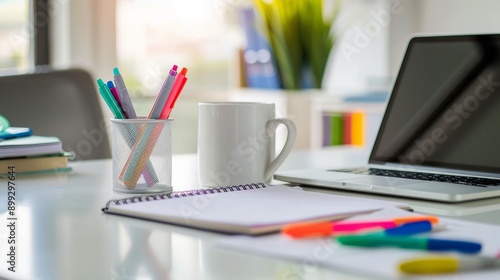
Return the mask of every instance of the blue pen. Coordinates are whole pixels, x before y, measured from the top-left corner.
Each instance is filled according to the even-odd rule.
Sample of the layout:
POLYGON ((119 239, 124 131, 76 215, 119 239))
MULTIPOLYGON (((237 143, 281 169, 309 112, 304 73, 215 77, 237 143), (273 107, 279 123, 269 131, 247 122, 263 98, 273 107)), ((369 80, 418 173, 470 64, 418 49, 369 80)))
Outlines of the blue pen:
POLYGON ((117 87, 121 102, 122 102, 123 109, 129 119, 136 119, 137 117, 136 113, 132 104, 132 102, 129 95, 127 90, 123 79, 118 69, 119 68, 114 68, 113 71, 114 75, 114 79, 116 87, 117 87))
POLYGON ((335 239, 340 243, 348 246, 371 247, 397 247, 411 249, 416 249, 434 251, 454 251, 463 253, 472 254, 480 252, 482 247, 480 243, 458 240, 437 239, 431 238, 423 238, 407 236, 389 236, 374 234, 368 234, 364 235, 360 235, 340 236, 335 239))
POLYGON ((400 226, 394 228, 390 228, 385 230, 373 233, 369 233, 372 234, 376 234, 386 236, 408 236, 423 233, 429 232, 433 230, 433 226, 431 222, 429 221, 415 221, 417 222, 412 222, 403 224, 400 226))
POLYGON ((148 117, 150 119, 158 119, 160 116, 171 91, 177 74, 177 70, 178 66, 177 65, 173 65, 173 66, 164 82, 160 91, 158 95, 151 111, 148 117))

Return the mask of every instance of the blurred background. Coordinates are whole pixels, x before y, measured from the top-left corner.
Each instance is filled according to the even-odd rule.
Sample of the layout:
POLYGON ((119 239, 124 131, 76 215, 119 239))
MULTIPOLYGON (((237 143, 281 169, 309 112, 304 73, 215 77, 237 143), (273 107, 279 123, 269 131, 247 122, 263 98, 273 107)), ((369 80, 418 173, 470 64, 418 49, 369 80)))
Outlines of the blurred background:
MULTIPOLYGON (((500 33, 499 1, 491 0, 362 0, 322 0, 323 22, 331 20, 332 49, 325 62, 324 73, 320 86, 308 86, 291 90, 279 85, 255 85, 250 77, 256 70, 248 64, 269 58, 273 64, 266 71, 272 71, 277 67, 272 46, 266 45, 272 56, 254 56, 248 51, 253 39, 248 27, 253 25, 264 41, 270 41, 265 32, 265 21, 255 8, 256 3, 284 2, 290 6, 293 0, 184 0, 180 1, 128 0, 0 0, 0 75, 30 72, 37 66, 48 66, 56 69, 78 67, 88 71, 96 78, 111 79, 113 67, 119 67, 136 107, 141 115, 147 115, 166 75, 173 64, 189 68, 187 84, 172 115, 176 119, 174 129, 174 153, 196 152, 196 140, 197 102, 215 100, 247 100, 276 102, 279 115, 291 117, 299 127, 299 138, 295 149, 320 148, 334 144, 333 127, 334 115, 360 111, 376 114, 379 118, 383 112, 383 103, 398 69, 408 39, 417 34, 500 33), (330 19, 333 7, 340 7, 334 19, 330 19), (254 18, 249 18, 243 11, 254 10, 254 18), (350 103, 350 97, 361 97, 350 103)), ((368 116, 365 122, 365 139, 360 145, 369 146, 376 132, 377 120, 370 124, 368 116)), ((301 15, 301 23, 320 20, 316 15, 301 15)), ((319 44, 311 43, 312 53, 319 44)))

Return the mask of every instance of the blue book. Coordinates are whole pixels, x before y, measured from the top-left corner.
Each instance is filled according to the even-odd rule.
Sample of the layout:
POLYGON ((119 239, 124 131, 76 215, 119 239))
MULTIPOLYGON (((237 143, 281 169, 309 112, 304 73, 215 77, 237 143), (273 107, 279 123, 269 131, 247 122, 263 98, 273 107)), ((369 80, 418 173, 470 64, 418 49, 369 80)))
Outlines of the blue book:
POLYGON ((26 137, 32 135, 32 131, 30 128, 18 127, 10 127, 3 131, 0 131, 0 140, 11 139, 11 138, 26 137))
POLYGON ((359 95, 347 96, 344 99, 345 102, 384 102, 387 100, 388 96, 388 92, 372 92, 363 95, 359 95))
POLYGON ((247 45, 244 51, 244 57, 246 76, 248 87, 254 88, 281 89, 281 85, 277 69, 275 59, 271 48, 267 41, 258 30, 255 14, 253 8, 246 8, 241 10, 240 11, 241 21, 246 35, 247 45))

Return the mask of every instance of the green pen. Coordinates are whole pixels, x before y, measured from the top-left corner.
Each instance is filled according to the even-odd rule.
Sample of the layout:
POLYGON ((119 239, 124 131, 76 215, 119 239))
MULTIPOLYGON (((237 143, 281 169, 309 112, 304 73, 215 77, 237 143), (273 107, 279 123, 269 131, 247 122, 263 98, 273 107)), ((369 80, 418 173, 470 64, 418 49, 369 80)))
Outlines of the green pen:
POLYGON ((125 119, 125 116, 118 104, 112 95, 112 94, 107 86, 103 81, 102 79, 98 79, 97 82, 99 90, 99 92, 110 109, 116 119, 125 119))
POLYGON ((481 251, 481 244, 475 242, 459 240, 438 239, 407 236, 388 236, 373 234, 367 234, 361 235, 340 236, 336 238, 339 243, 350 246, 371 247, 396 247, 410 249, 415 249, 435 251, 455 251, 472 254, 477 253, 481 251))

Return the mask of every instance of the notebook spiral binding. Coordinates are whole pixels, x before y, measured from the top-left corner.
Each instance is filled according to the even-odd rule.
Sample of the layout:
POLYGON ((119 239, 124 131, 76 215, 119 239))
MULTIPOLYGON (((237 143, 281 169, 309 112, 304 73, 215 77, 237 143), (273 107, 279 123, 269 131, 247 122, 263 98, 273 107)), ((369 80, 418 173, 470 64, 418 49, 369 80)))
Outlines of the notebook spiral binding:
POLYGON ((253 183, 249 184, 245 184, 232 186, 206 189, 197 189, 185 191, 171 192, 172 193, 146 195, 136 196, 120 199, 111 200, 107 202, 105 208, 102 210, 108 209, 110 204, 113 203, 116 205, 140 202, 154 200, 160 200, 175 198, 201 195, 219 193, 245 190, 265 188, 268 187, 263 183, 253 183))

